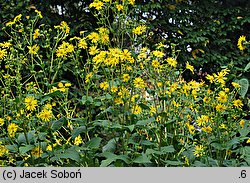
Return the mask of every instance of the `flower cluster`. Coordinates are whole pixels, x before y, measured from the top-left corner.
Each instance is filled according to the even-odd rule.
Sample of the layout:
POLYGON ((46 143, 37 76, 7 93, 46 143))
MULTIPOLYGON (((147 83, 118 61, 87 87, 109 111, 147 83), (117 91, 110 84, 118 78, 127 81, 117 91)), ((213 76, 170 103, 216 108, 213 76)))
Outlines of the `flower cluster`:
MULTIPOLYGON (((108 0, 94 0, 89 7, 99 21, 100 27, 91 32, 81 31, 77 36, 71 35, 70 27, 63 21, 58 25, 51 28, 43 27, 36 24, 42 17, 41 11, 36 10, 35 22, 31 17, 26 17, 27 24, 22 21, 22 15, 17 16, 5 25, 11 39, 0 44, 0 61, 4 68, 1 73, 0 124, 0 157, 4 157, 2 165, 10 165, 25 166, 45 164, 55 166, 107 166, 111 164, 115 166, 169 166, 176 165, 189 166, 206 165, 211 166, 216 165, 225 166, 236 163, 235 157, 244 157, 247 148, 244 144, 250 143, 249 133, 250 121, 245 119, 247 112, 244 107, 246 98, 239 94, 243 88, 242 83, 234 79, 228 68, 207 74, 202 80, 184 79, 184 71, 194 75, 198 72, 191 62, 182 61, 174 51, 169 52, 169 48, 175 49, 172 43, 161 42, 150 45, 146 44, 149 28, 145 22, 130 21, 127 15, 129 9, 134 8, 135 0, 112 1, 108 0), (112 10, 117 19, 110 23, 106 14, 108 10, 112 10)), ((243 51, 248 43, 245 36, 240 36, 238 43, 239 49, 243 51)), ((247 165, 246 161, 240 158, 237 165, 247 165)))

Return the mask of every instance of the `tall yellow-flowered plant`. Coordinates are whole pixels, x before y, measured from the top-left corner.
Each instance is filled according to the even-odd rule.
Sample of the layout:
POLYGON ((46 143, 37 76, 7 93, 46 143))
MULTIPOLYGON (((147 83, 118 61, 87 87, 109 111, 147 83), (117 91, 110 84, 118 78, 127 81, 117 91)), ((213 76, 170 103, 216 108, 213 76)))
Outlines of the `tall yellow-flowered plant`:
MULTIPOLYGON (((243 156, 242 144, 250 142, 249 137, 246 132, 249 128, 249 121, 245 119, 244 100, 238 93, 241 89, 241 85, 237 82, 231 82, 229 69, 225 68, 215 73, 208 73, 204 80, 198 81, 191 78, 187 82, 181 74, 188 69, 194 76, 198 72, 191 63, 179 60, 178 55, 175 51, 169 52, 168 48, 171 43, 163 42, 147 45, 147 39, 150 29, 146 22, 129 19, 135 4, 134 0, 113 1, 109 0, 93 0, 88 9, 96 15, 99 27, 91 32, 82 30, 77 36, 73 35, 68 23, 63 21, 58 25, 48 28, 39 24, 39 20, 43 17, 41 11, 35 10, 35 17, 24 17, 20 14, 6 24, 6 30, 14 38, 0 44, 0 61, 6 69, 0 75, 1 103, 0 124, 1 137, 0 146, 0 157, 5 157, 3 165, 35 166, 42 162, 54 166, 173 166, 178 165, 182 166, 213 165, 225 166, 229 165, 240 166, 247 162, 238 158, 239 164, 233 164, 235 157, 243 156), (110 23, 107 15, 112 10, 117 19, 110 23), (19 45, 15 45, 18 39, 22 39, 19 45), (67 80, 65 76, 73 78, 71 82, 67 80), (22 19, 30 23, 25 24, 22 19)), ((245 51, 247 43, 246 37, 241 36, 238 43, 239 50, 245 51)))

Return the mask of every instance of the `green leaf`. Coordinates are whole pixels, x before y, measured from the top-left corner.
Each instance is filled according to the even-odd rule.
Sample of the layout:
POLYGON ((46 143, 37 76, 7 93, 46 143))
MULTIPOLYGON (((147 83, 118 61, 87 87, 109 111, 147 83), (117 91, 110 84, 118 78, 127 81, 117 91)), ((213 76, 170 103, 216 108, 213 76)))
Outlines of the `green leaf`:
POLYGON ((6 145, 6 147, 10 152, 14 153, 18 152, 18 146, 16 145, 6 145))
POLYGON ((106 94, 106 96, 105 96, 107 100, 113 99, 111 98, 113 97, 109 94, 106 94))
POLYGON ((146 152, 147 155, 154 155, 155 154, 160 155, 164 154, 162 152, 157 150, 151 149, 147 149, 146 152))
POLYGON ((116 158, 109 158, 105 160, 100 161, 102 162, 101 163, 100 167, 106 167, 116 160, 116 158))
POLYGON ((144 126, 151 122, 155 121, 155 118, 153 117, 150 118, 145 120, 140 120, 135 124, 139 126, 144 126))
POLYGON ((198 167, 207 167, 207 165, 201 162, 196 160, 193 165, 193 166, 198 167))
POLYGON ((88 143, 87 141, 86 146, 90 149, 95 149, 99 148, 100 144, 102 140, 103 139, 99 137, 96 137, 92 138, 88 143))
POLYGON ((250 62, 249 62, 244 69, 244 71, 246 71, 247 72, 250 68, 250 62))
POLYGON ((129 163, 129 159, 127 155, 117 155, 111 152, 104 152, 100 154, 101 157, 105 157, 107 161, 104 160, 102 163, 103 163, 103 166, 107 166, 114 161, 119 160, 121 160, 127 163, 127 164, 129 163))
POLYGON ((174 145, 169 145, 171 146, 167 146, 161 147, 161 152, 166 153, 171 153, 175 152, 175 150, 173 146, 174 145))
POLYGON ((151 163, 150 159, 148 158, 146 154, 142 153, 144 154, 142 154, 133 161, 135 163, 144 164, 148 163, 151 163))
POLYGON ((44 95, 44 97, 39 101, 42 103, 43 103, 48 100, 52 98, 55 98, 56 96, 63 97, 63 94, 59 91, 55 91, 52 93, 48 93, 50 94, 44 95))
MULTIPOLYGON (((35 132, 33 131, 29 132, 28 131, 27 137, 28 143, 34 142, 35 140, 35 132)), ((24 133, 20 133, 18 137, 18 143, 20 144, 25 143, 23 144, 27 144, 27 143, 24 133)))
POLYGON ((245 155, 244 159, 247 163, 249 167, 250 165, 250 155, 245 155))
POLYGON ((82 96, 81 103, 84 104, 89 104, 93 103, 93 98, 90 96, 82 96))
POLYGON ((158 149, 147 149, 146 152, 147 155, 152 154, 162 155, 168 153, 173 153, 175 150, 173 146, 174 145, 169 145, 171 146, 167 146, 161 147, 161 148, 160 152, 158 149))
POLYGON ((71 148, 67 149, 66 148, 65 152, 58 154, 54 154, 56 155, 49 160, 54 161, 56 161, 62 159, 71 159, 78 162, 80 161, 80 157, 79 152, 76 151, 74 147, 71 148))
POLYGON ((220 143, 215 143, 217 142, 213 143, 212 142, 211 146, 218 150, 221 150, 225 149, 225 147, 224 149, 220 143))
POLYGON ((165 166, 171 165, 172 166, 179 166, 183 165, 183 163, 179 161, 174 161, 169 160, 165 161, 166 165, 165 166))
POLYGON ((111 122, 112 121, 106 120, 97 120, 93 122, 94 127, 95 126, 108 127, 110 126, 111 122))
POLYGON ((103 145, 102 152, 114 152, 116 148, 116 140, 118 140, 118 137, 117 139, 113 138, 114 139, 109 140, 107 144, 104 146, 103 145))
POLYGON ((36 146, 32 145, 27 145, 23 147, 21 147, 20 146, 19 151, 21 155, 22 155, 31 150, 36 146))
POLYGON ((130 130, 131 133, 134 129, 136 127, 134 126, 136 125, 131 125, 127 126, 124 126, 130 130))
POLYGON ((244 98, 247 92, 249 87, 249 83, 248 79, 244 78, 243 78, 239 80, 236 80, 237 83, 240 84, 241 87, 239 91, 239 94, 244 98))
POLYGON ((46 142, 40 142, 40 146, 43 151, 47 151, 46 150, 48 143, 46 142))
POLYGON ((99 107, 103 104, 101 103, 103 102, 97 101, 95 103, 94 101, 94 106, 99 107))
POLYGON ((52 122, 51 130, 52 129, 54 131, 56 131, 60 129, 64 124, 66 120, 64 117, 62 118, 61 118, 52 122))
POLYGON ((42 132, 38 133, 38 136, 39 140, 45 140, 46 138, 47 133, 45 132, 42 132))
POLYGON ((128 164, 129 164, 129 160, 127 155, 117 155, 113 153, 109 152, 105 152, 100 155, 101 156, 107 158, 107 159, 102 161, 100 166, 102 167, 106 167, 110 165, 111 163, 116 161, 117 160, 121 160, 128 164))
POLYGON ((86 127, 85 126, 82 126, 75 128, 72 133, 72 138, 74 139, 80 134, 84 132, 86 132, 86 127))
POLYGON ((230 148, 234 146, 235 145, 236 145, 240 143, 240 138, 238 137, 236 137, 232 139, 226 143, 226 148, 228 149, 232 149, 230 148))
POLYGON ((248 128, 243 128, 245 129, 240 129, 239 132, 241 136, 242 137, 246 137, 250 131, 250 129, 248 128))

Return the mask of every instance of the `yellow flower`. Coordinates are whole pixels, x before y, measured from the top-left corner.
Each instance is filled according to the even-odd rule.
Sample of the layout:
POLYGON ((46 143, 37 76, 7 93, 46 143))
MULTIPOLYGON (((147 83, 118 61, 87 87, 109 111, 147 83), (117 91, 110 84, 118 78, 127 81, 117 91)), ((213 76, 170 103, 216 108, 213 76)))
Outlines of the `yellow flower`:
POLYGON ((14 137, 16 132, 18 128, 18 127, 19 126, 14 123, 10 123, 7 128, 8 133, 10 137, 14 137))
POLYGON ((48 103, 49 104, 46 104, 44 108, 47 109, 51 110, 53 106, 52 105, 48 103))
POLYGON ((118 4, 117 3, 116 7, 118 11, 122 11, 124 7, 122 6, 124 5, 118 4))
POLYGON ((123 100, 120 98, 116 98, 114 101, 116 105, 120 105, 124 104, 123 100))
POLYGON ((213 75, 209 75, 209 73, 206 77, 206 79, 208 79, 210 83, 212 83, 216 80, 215 79, 213 75))
POLYGON ((163 86, 162 82, 157 82, 157 85, 159 88, 163 86))
POLYGON ((233 87, 237 89, 239 89, 241 86, 239 83, 233 82, 232 83, 233 87))
POLYGON ((47 151, 52 151, 53 147, 52 149, 52 145, 48 145, 46 148, 47 151))
POLYGON ((250 137, 246 142, 246 143, 250 143, 250 137))
POLYGON ((136 106, 133 106, 132 111, 133 114, 140 114, 142 112, 142 108, 138 105, 134 105, 136 106))
POLYGON ((158 122, 160 122, 162 117, 161 116, 157 116, 156 118, 156 122, 160 123, 158 122))
POLYGON ((109 38, 108 34, 103 34, 101 37, 101 43, 107 45, 110 41, 109 42, 109 38))
POLYGON ((8 153, 8 150, 5 146, 4 144, 3 146, 1 140, 0 142, 0 157, 4 156, 3 155, 8 153))
POLYGON ((222 71, 217 74, 219 75, 214 74, 216 73, 213 74, 216 81, 217 82, 223 84, 221 85, 225 85, 225 80, 228 79, 224 76, 228 73, 222 71))
POLYGON ((132 32, 136 35, 141 35, 146 32, 147 27, 144 25, 139 25, 139 26, 133 29, 132 32))
POLYGON ((205 126, 207 127, 202 127, 202 131, 206 132, 207 133, 211 133, 212 132, 212 128, 209 126, 205 126))
POLYGON ((22 15, 23 14, 21 14, 17 15, 14 19, 14 21, 15 23, 21 19, 22 15))
POLYGON ((157 111, 156 107, 152 106, 150 106, 150 114, 152 115, 156 113, 157 111))
POLYGON ((206 153, 204 151, 205 149, 203 145, 196 145, 194 151, 194 155, 197 157, 201 157, 206 153))
POLYGON ((229 88, 224 88, 224 90, 227 94, 230 90, 229 88))
POLYGON ((26 107, 27 110, 34 111, 36 109, 37 103, 38 102, 33 96, 29 96, 24 99, 24 103, 26 107))
POLYGON ((89 6, 91 9, 93 7, 97 10, 101 10, 104 5, 104 3, 98 0, 94 0, 94 2, 92 2, 89 6))
POLYGON ((109 29, 105 28, 106 27, 101 27, 97 29, 99 33, 99 34, 104 35, 105 34, 109 34, 109 29))
POLYGON ((173 103, 174 107, 178 107, 177 108, 181 106, 181 104, 177 102, 174 100, 173 99, 173 103))
POLYGON ((94 32, 91 33, 86 37, 91 40, 92 43, 97 43, 100 39, 100 37, 98 33, 94 32))
POLYGON ((34 31, 33 38, 34 40, 38 38, 40 36, 39 29, 37 29, 34 31))
POLYGON ((115 86, 112 86, 111 88, 111 92, 116 93, 118 90, 119 89, 115 86))
POLYGON ((31 152, 32 156, 36 157, 40 157, 43 152, 41 148, 42 147, 36 147, 34 148, 33 148, 31 152))
POLYGON ((187 125, 189 132, 189 133, 193 135, 195 132, 195 127, 192 125, 188 123, 185 125, 187 125))
POLYGON ((224 124, 222 124, 218 127, 221 129, 227 129, 227 126, 224 124))
POLYGON ((223 111, 227 109, 227 107, 225 105, 219 104, 215 106, 217 112, 218 111, 223 111))
POLYGON ((78 43, 78 47, 82 49, 87 49, 87 41, 86 43, 85 39, 79 39, 78 43))
POLYGON ((93 72, 91 72, 87 74, 85 78, 85 83, 89 83, 91 78, 92 78, 93 74, 93 72))
POLYGON ((78 135, 74 140, 74 145, 78 145, 77 146, 83 143, 82 139, 80 135, 78 135))
POLYGON ((193 66, 188 63, 190 62, 186 62, 186 69, 190 70, 193 74, 194 72, 194 67, 193 66))
POLYGON ((37 10, 35 10, 35 11, 40 18, 44 18, 43 17, 41 13, 41 11, 37 10))
POLYGON ((5 24, 7 27, 12 25, 16 23, 14 21, 10 21, 5 24))
POLYGON ((205 115, 202 115, 198 117, 197 120, 197 124, 200 126, 202 126, 209 122, 209 116, 205 115))
POLYGON ((241 119, 239 123, 242 128, 244 128, 245 123, 244 119, 241 119))
POLYGON ((71 85, 71 83, 67 83, 69 82, 65 83, 65 87, 70 87, 71 85))
POLYGON ((40 46, 36 44, 32 46, 27 46, 29 50, 29 54, 37 54, 38 51, 40 47, 38 47, 40 46))
POLYGON ((7 116, 6 119, 7 121, 11 121, 12 119, 12 117, 11 116, 7 116))
POLYGON ((126 69, 128 71, 132 71, 132 67, 131 66, 127 66, 126 69))
POLYGON ((0 60, 7 56, 7 51, 4 49, 0 49, 0 60))
POLYGON ((67 42, 62 41, 64 42, 57 48, 56 53, 57 57, 58 57, 62 58, 67 56, 68 54, 73 52, 74 50, 74 46, 71 44, 67 42))
POLYGON ((203 100, 204 103, 209 103, 210 101, 210 99, 209 98, 205 96, 202 100, 203 100))
POLYGON ((70 28, 66 22, 64 21, 63 21, 59 24, 61 25, 54 26, 54 28, 59 29, 66 33, 67 35, 70 31, 70 28))
POLYGON ((241 108, 243 105, 242 101, 239 99, 233 101, 233 105, 238 108, 241 108))
POLYGON ((109 86, 108 82, 103 82, 101 83, 100 84, 100 88, 104 90, 107 90, 109 86))
POLYGON ((164 55, 164 53, 158 50, 154 50, 156 51, 152 51, 152 53, 155 57, 162 58, 164 55))
POLYGON ((131 97, 131 102, 135 102, 136 99, 139 98, 139 94, 136 94, 131 97))
POLYGON ((37 114, 38 118, 42 119, 44 121, 48 122, 53 118, 53 114, 51 109, 47 109, 45 107, 38 115, 37 114))
POLYGON ((0 47, 5 48, 9 48, 13 45, 9 42, 2 42, 4 43, 0 43, 0 47))
POLYGON ((4 122, 4 119, 2 118, 0 118, 0 126, 3 126, 4 122))
POLYGON ((157 69, 158 67, 159 69, 160 63, 160 62, 156 60, 153 60, 152 62, 152 66, 157 69))
POLYGON ((237 45, 240 50, 244 50, 246 47, 245 48, 244 44, 246 41, 246 36, 242 36, 244 35, 240 36, 240 38, 238 40, 238 44, 237 45))
POLYGON ((145 88, 146 84, 145 83, 141 77, 138 77, 134 79, 134 84, 136 88, 145 88))
POLYGON ((227 102, 228 97, 226 93, 224 91, 220 91, 218 97, 216 97, 219 102, 223 103, 227 102))
POLYGON ((99 48, 98 50, 97 46, 91 46, 89 49, 89 54, 92 55, 97 55, 95 54, 99 53, 99 48))
POLYGON ((63 83, 61 82, 59 82, 57 86, 57 87, 61 88, 64 87, 63 83))
POLYGON ((129 74, 123 74, 123 82, 128 82, 130 78, 129 74))
POLYGON ((175 67, 177 66, 177 62, 176 59, 170 57, 166 59, 167 62, 170 66, 175 67))
POLYGON ((135 4, 135 0, 129 0, 129 2, 132 6, 133 5, 135 4))

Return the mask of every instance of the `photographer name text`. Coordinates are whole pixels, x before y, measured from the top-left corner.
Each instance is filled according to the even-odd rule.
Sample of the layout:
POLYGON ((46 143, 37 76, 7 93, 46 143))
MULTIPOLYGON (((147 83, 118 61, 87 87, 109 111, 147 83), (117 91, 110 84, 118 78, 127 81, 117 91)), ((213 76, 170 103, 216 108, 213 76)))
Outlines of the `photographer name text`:
POLYGON ((79 169, 75 171, 58 170, 54 169, 53 169, 49 171, 44 170, 38 171, 31 171, 23 169, 24 170, 15 171, 17 170, 9 170, 11 171, 5 170, 2 172, 2 176, 5 181, 6 180, 27 179, 45 179, 49 178, 70 179, 81 179, 82 177, 82 173, 79 169))

